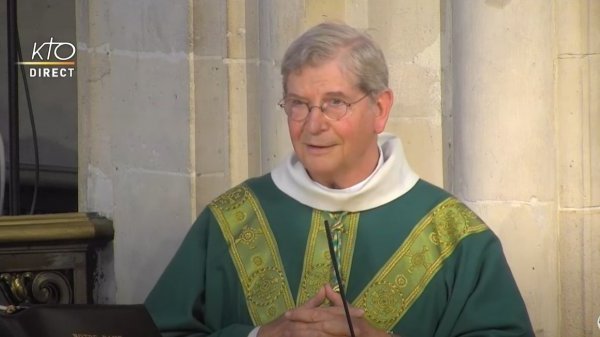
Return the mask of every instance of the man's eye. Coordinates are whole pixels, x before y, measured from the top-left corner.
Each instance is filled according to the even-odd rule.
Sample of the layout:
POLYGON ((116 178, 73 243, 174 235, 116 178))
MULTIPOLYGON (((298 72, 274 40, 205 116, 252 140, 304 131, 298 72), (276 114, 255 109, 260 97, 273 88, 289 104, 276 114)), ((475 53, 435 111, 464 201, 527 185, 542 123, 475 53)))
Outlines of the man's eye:
POLYGON ((306 104, 304 102, 296 99, 289 99, 287 103, 288 105, 293 107, 302 105, 306 104))
POLYGON ((338 98, 333 98, 329 100, 328 104, 334 107, 338 107, 346 105, 346 101, 343 100, 338 98))
POLYGON ((333 98, 327 101, 327 105, 333 107, 340 107, 345 105, 347 103, 341 99, 337 98, 333 98))

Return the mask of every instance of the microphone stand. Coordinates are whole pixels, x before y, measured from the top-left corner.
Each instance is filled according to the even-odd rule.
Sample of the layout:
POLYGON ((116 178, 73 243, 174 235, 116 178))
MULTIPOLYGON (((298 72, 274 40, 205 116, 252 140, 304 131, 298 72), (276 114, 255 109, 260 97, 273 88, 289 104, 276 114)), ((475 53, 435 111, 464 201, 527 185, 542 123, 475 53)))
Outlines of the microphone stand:
POLYGON ((350 314, 345 295, 345 292, 341 276, 339 271, 339 267, 337 263, 337 259, 335 255, 335 251, 333 245, 333 241, 329 224, 327 220, 325 220, 324 223, 326 231, 329 249, 330 255, 332 262, 336 278, 339 288, 347 321, 351 337, 356 337, 354 332, 350 314))
POLYGON ((20 212, 20 177, 19 166, 20 162, 19 155, 19 130, 18 97, 18 75, 17 52, 17 5, 16 0, 7 0, 7 29, 8 75, 8 98, 9 120, 9 151, 10 165, 9 188, 9 214, 17 216, 20 212))

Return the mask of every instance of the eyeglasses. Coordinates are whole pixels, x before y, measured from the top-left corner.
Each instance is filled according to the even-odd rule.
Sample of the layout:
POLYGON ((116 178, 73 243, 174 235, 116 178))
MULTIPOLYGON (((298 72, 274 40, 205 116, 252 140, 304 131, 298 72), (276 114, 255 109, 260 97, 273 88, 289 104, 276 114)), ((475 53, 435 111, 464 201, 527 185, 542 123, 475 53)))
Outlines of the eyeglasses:
POLYGON ((307 118, 308 114, 312 111, 313 108, 319 108, 327 119, 337 121, 347 116, 349 109, 369 95, 369 92, 356 101, 348 103, 341 99, 337 98, 330 98, 323 101, 320 105, 310 106, 308 103, 296 98, 283 98, 278 104, 285 112, 288 117, 295 121, 302 121, 307 118))

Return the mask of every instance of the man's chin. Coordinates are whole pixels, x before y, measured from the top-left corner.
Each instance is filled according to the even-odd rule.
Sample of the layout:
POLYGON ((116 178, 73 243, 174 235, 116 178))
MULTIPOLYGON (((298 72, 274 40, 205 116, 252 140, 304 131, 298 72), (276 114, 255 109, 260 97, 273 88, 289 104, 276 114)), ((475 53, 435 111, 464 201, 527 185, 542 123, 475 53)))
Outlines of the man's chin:
POLYGON ((307 172, 311 179, 318 182, 323 184, 323 182, 331 181, 334 177, 334 175, 332 169, 330 168, 320 166, 310 165, 306 165, 304 166, 307 172))

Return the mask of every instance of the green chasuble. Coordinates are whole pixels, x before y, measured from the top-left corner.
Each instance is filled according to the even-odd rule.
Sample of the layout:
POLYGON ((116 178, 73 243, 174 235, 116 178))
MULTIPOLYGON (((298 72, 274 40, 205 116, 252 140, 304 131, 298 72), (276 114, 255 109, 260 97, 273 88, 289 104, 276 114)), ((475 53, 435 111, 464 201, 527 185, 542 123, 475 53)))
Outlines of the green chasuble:
POLYGON ((534 336, 526 309, 503 254, 499 240, 478 218, 446 192, 420 179, 407 193, 381 206, 358 212, 325 212, 303 205, 277 188, 269 175, 251 179, 217 199, 203 211, 190 230, 178 251, 147 299, 146 305, 164 336, 211 336, 246 337, 255 325, 268 323, 286 310, 306 301, 325 282, 330 280, 329 258, 325 249, 324 233, 320 228, 324 220, 341 223, 339 257, 348 300, 352 305, 366 309, 366 317, 374 326, 393 331, 403 337, 456 336, 534 336), (256 216, 251 227, 244 221, 247 216, 256 216), (242 192, 252 197, 240 206, 242 192))

